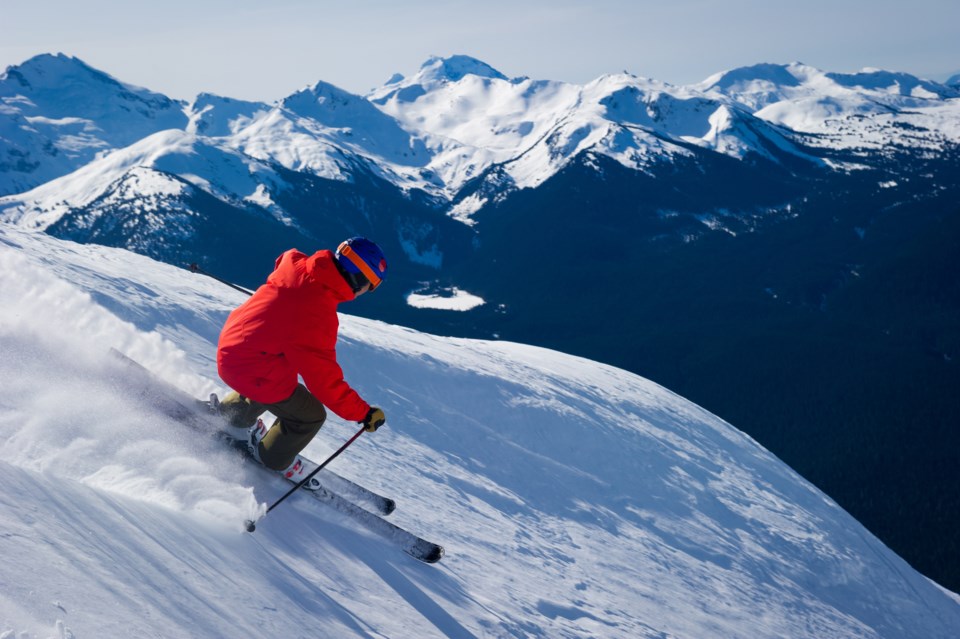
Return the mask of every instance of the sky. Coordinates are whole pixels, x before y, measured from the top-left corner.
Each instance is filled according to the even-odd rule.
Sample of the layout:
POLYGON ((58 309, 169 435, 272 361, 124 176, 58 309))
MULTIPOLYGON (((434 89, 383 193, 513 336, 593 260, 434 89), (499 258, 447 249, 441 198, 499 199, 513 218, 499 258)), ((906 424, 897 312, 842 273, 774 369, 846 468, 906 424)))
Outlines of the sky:
POLYGON ((762 62, 784 63, 799 61, 829 71, 848 72, 870 67, 901 71, 941 80, 960 71, 960 3, 956 0, 723 0, 599 0, 575 2, 570 0, 392 0, 270 0, 55 0, 0 0, 0 69, 19 64, 39 53, 66 53, 123 81, 188 101, 202 91, 242 99, 272 102, 322 80, 361 95, 380 85, 396 72, 411 76, 429 56, 464 54, 483 60, 506 75, 585 83, 607 73, 627 72, 676 84, 696 83, 717 72, 762 62))

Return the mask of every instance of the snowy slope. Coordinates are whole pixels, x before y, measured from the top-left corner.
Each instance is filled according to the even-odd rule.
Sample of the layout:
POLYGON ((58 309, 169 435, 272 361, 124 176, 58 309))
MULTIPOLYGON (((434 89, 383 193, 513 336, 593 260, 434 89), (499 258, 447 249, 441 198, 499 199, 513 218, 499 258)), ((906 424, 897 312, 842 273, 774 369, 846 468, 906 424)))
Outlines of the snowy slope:
MULTIPOLYGON (((227 312, 243 298, 222 285, 123 251, 70 244, 2 225, 0 233, 0 496, 0 636, 139 637, 319 637, 794 637, 955 637, 960 626, 960 603, 905 564, 825 496, 736 429, 661 387, 621 370, 550 351, 508 343, 447 339, 343 315, 340 354, 349 380, 388 412, 388 427, 361 439, 335 464, 339 472, 398 499, 393 521, 446 545, 448 556, 437 566, 421 565, 308 498, 295 498, 263 520, 253 536, 241 532, 241 522, 278 494, 235 457, 128 399, 106 351, 115 346, 195 395, 221 389, 214 372, 212 343, 227 312)), ((334 418, 307 451, 321 458, 349 436, 354 427, 334 418)))

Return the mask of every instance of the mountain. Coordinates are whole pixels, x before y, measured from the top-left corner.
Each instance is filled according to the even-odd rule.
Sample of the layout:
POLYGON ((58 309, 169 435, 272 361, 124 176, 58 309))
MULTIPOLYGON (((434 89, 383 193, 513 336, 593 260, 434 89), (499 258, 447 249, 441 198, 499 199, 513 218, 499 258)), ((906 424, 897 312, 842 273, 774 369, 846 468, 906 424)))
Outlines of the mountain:
POLYGON ((643 170, 674 157, 689 157, 686 147, 693 145, 740 159, 752 154, 777 162, 779 154, 792 154, 816 163, 782 135, 725 100, 713 100, 693 91, 627 75, 606 76, 584 86, 525 78, 510 79, 479 61, 460 56, 447 60, 431 59, 412 78, 399 77, 366 97, 410 130, 425 131, 434 137, 435 158, 431 166, 454 196, 476 190, 470 180, 488 180, 501 198, 507 183, 513 189, 536 188, 586 151, 603 154, 635 170, 643 170))
POLYGON ((765 121, 785 126, 796 132, 811 134, 806 143, 816 146, 851 151, 868 147, 877 151, 890 144, 903 144, 912 148, 937 149, 943 140, 942 135, 955 144, 960 137, 956 122, 956 99, 960 97, 960 90, 906 74, 873 69, 851 74, 825 72, 801 63, 786 65, 760 64, 713 75, 696 87, 704 93, 728 96, 765 121), (914 135, 914 131, 929 131, 928 135, 914 135))
MULTIPOLYGON (((750 162, 815 169, 832 160, 811 151, 810 146, 853 151, 851 139, 880 148, 922 125, 941 135, 910 136, 911 146, 933 148, 945 136, 954 143, 959 135, 952 101, 959 91, 906 75, 875 71, 852 74, 826 73, 801 64, 761 65, 721 73, 694 87, 677 87, 628 75, 606 76, 584 86, 522 78, 511 79, 480 61, 464 56, 430 59, 411 78, 398 77, 362 98, 321 81, 270 106, 202 94, 189 106, 123 84, 71 57, 40 56, 7 71, 0 81, 0 96, 7 105, 8 191, 23 189, 26 168, 34 172, 36 185, 99 157, 165 129, 186 130, 260 161, 329 180, 352 181, 355 171, 370 173, 405 192, 417 191, 456 218, 470 223, 482 206, 519 189, 538 187, 587 153, 608 157, 641 174, 665 164, 688 163, 703 165, 702 153, 750 162), (83 126, 88 132, 82 145, 59 126, 83 126), (72 143, 74 154, 60 157, 72 143)), ((3 208, 17 208, 18 198, 2 203, 3 208)))
MULTIPOLYGON (((930 149, 959 138, 953 101, 960 91, 902 74, 874 71, 851 74, 826 73, 802 64, 753 66, 721 73, 693 87, 677 87, 624 74, 604 77, 583 86, 524 78, 511 79, 480 61, 464 56, 429 59, 413 77, 397 77, 365 97, 355 96, 321 81, 271 105, 238 101, 203 94, 187 106, 121 83, 71 57, 39 56, 7 71, 0 81, 6 114, 7 192, 24 191, 101 156, 165 129, 180 129, 218 142, 256 160, 325 179, 350 182, 357 171, 372 174, 405 192, 418 192, 453 217, 472 224, 478 210, 518 189, 538 187, 587 153, 610 158, 641 174, 665 164, 704 164, 701 151, 714 163, 716 156, 783 166, 792 171, 822 168, 837 150, 854 153, 862 164, 865 144, 875 151, 891 144, 930 149), (61 127, 84 126, 83 145, 61 127), (72 87, 66 95, 59 93, 60 86, 72 87)), ((16 197, 1 205, 7 209, 18 206, 16 197)))
POLYGON ((341 134, 333 141, 340 147, 355 146, 358 152, 375 153, 377 157, 395 164, 409 164, 421 166, 427 161, 427 153, 423 143, 402 129, 394 119, 384 115, 368 101, 329 84, 321 82, 310 88, 294 94, 282 100, 280 106, 310 121, 319 123, 325 128, 334 130, 341 134))
POLYGON ((706 93, 717 92, 732 97, 755 112, 782 101, 798 101, 808 99, 825 99, 832 96, 848 115, 856 111, 875 113, 928 106, 931 102, 960 97, 960 93, 948 86, 906 74, 875 69, 866 69, 854 74, 825 72, 799 62, 786 65, 762 64, 740 68, 716 74, 696 86, 706 93))
POLYGON ((124 247, 176 265, 192 262, 248 286, 258 286, 282 249, 331 247, 352 234, 374 237, 390 255, 390 284, 366 301, 357 313, 434 333, 530 343, 618 366, 661 382, 741 427, 826 492, 917 568, 953 589, 960 588, 960 488, 950 478, 957 464, 960 372, 960 293, 951 274, 960 269, 960 99, 956 88, 885 70, 833 73, 799 63, 757 65, 722 72, 696 85, 677 86, 628 74, 610 74, 583 85, 509 76, 470 56, 432 58, 413 74, 398 75, 363 97, 321 81, 268 105, 203 94, 186 105, 123 84, 69 57, 38 56, 3 75, 0 144, 13 151, 0 173, 14 191, 0 198, 0 220, 63 238, 124 247), (56 64, 72 71, 72 91, 91 99, 57 102, 18 80, 28 69, 56 64), (72 144, 62 130, 34 128, 47 122, 81 122, 98 136, 86 162, 59 150, 72 144))
MULTIPOLYGON (((125 351, 174 384, 197 395, 224 390, 215 375, 214 344, 225 315, 243 296, 211 280, 120 250, 75 244, 0 226, 0 368, 2 515, 4 562, 0 630, 4 635, 117 636, 391 636, 664 637, 952 637, 960 623, 960 601, 913 570, 837 505, 742 432, 679 396, 627 371, 542 349, 509 343, 444 338, 344 315, 339 357, 359 392, 384 404, 389 425, 362 438, 334 463, 338 472, 398 499, 394 520, 443 542, 449 553, 438 566, 421 565, 333 510, 296 495, 260 522, 254 535, 243 533, 243 519, 261 512, 280 490, 228 450, 141 404, 107 353, 111 347, 125 351)), ((307 452, 322 458, 355 427, 333 417, 307 452)))
POLYGON ((270 111, 273 107, 265 103, 240 100, 207 93, 200 93, 186 109, 189 120, 187 131, 194 134, 212 137, 225 137, 236 133, 263 113, 270 111))
POLYGON ((37 56, 18 66, 10 67, 0 76, 0 176, 0 195, 21 192, 82 167, 103 152, 123 147, 164 129, 181 129, 188 123, 182 105, 160 94, 123 83, 75 58, 59 54, 37 56))

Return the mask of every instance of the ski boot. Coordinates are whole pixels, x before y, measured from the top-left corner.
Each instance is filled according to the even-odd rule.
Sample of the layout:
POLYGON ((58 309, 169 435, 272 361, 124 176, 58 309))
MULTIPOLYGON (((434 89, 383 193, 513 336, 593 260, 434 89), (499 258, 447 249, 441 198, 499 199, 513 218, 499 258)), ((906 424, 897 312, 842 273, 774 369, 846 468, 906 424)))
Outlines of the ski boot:
MULTIPOLYGON (((247 440, 247 450, 251 457, 259 463, 263 464, 259 454, 259 444, 269 430, 262 419, 258 419, 256 424, 249 431, 249 436, 247 440)), ((297 455, 292 463, 285 469, 278 471, 283 477, 292 483, 299 484, 310 472, 300 455, 297 455)), ((313 476, 309 481, 305 483, 302 487, 308 490, 317 490, 321 488, 321 483, 313 476)))

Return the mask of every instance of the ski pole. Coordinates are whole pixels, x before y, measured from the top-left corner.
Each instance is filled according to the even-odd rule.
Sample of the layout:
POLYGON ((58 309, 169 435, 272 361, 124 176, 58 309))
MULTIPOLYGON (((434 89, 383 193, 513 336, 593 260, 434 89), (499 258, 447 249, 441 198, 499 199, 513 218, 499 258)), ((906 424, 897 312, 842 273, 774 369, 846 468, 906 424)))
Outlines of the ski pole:
POLYGON ((236 290, 244 293, 249 296, 253 296, 253 292, 247 289, 220 278, 204 270, 196 263, 192 263, 187 266, 191 272, 203 274, 236 290))
MULTIPOLYGON (((264 515, 264 517, 292 494, 305 485, 321 470, 338 456, 357 439, 361 436, 367 426, 363 426, 335 452, 308 475, 284 494, 269 507, 264 515)), ((245 520, 246 530, 251 533, 255 531, 255 522, 252 520, 245 520)))

